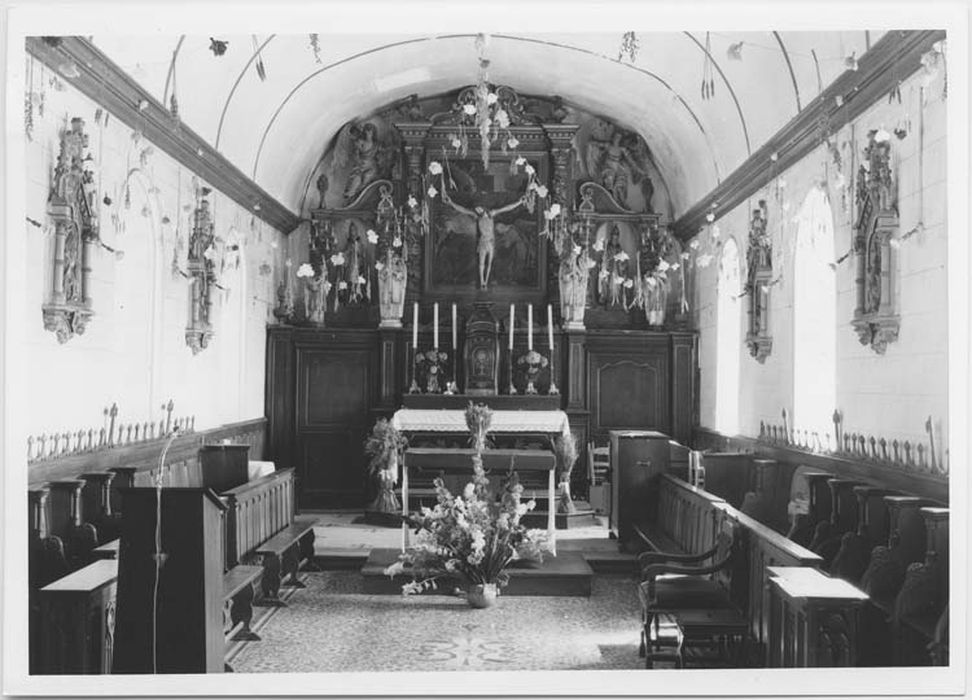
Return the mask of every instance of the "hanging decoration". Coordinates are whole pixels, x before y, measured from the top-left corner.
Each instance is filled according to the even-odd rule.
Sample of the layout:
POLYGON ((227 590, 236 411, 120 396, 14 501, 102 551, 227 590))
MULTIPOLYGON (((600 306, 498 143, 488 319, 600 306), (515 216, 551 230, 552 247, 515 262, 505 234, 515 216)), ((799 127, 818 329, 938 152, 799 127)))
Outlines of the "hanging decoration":
POLYGON ((259 43, 256 35, 251 35, 254 51, 256 56, 255 67, 258 76, 261 81, 266 81, 266 70, 263 62, 262 55, 259 50, 259 43))
POLYGON ((636 61, 638 53, 640 49, 640 43, 634 31, 624 32, 618 54, 618 59, 619 63, 625 56, 632 64, 636 61))
POLYGON ((727 50, 727 58, 730 60, 734 60, 738 61, 742 60, 742 49, 745 42, 741 41, 739 42, 730 44, 727 50))
POLYGON ((713 98, 715 94, 714 67, 711 57, 711 41, 710 32, 706 32, 704 57, 703 62, 703 69, 701 89, 701 96, 704 101, 713 98))
POLYGON ((210 37, 210 44, 209 49, 213 52, 214 56, 219 57, 223 56, 227 52, 229 42, 224 40, 220 40, 210 37))
POLYGON ((321 64, 322 62, 320 54, 321 50, 319 38, 319 34, 315 33, 309 33, 309 44, 314 56, 316 63, 321 64))

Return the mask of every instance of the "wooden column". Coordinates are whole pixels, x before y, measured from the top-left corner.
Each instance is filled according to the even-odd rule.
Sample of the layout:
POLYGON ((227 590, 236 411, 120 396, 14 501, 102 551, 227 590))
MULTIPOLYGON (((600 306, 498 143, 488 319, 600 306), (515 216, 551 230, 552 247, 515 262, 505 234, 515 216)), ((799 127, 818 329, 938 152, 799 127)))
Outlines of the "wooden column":
POLYGON ((587 383, 586 369, 587 365, 586 358, 586 330, 566 330, 568 346, 566 376, 567 409, 584 409, 587 405, 586 389, 587 383))
MULTIPOLYGON (((395 127, 401 135, 405 157, 407 192, 419 202, 423 202, 425 198, 425 141, 432 123, 396 123, 395 127)), ((418 237, 410 237, 406 244, 408 248, 407 266, 408 270, 405 299, 405 309, 410 308, 412 303, 420 299, 422 280, 422 263, 423 241, 418 237)))
MULTIPOLYGON (((542 127, 550 143, 551 166, 550 189, 552 201, 560 204, 565 213, 573 210, 572 174, 573 152, 572 146, 579 124, 543 124, 542 127)), ((551 238, 548 242, 547 268, 546 272, 547 280, 548 302, 559 308, 559 295, 558 273, 559 261, 553 250, 553 242, 551 238)))

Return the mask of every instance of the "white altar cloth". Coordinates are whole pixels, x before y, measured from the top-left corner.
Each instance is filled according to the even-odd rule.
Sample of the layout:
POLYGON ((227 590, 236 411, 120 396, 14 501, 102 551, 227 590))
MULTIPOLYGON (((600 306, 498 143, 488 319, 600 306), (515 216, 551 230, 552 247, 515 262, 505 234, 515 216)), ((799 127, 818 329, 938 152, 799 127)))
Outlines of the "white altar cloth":
MULTIPOLYGON (((570 435, 568 415, 562 411, 533 410, 493 410, 489 433, 536 433, 570 435)), ((411 409, 401 408, 392 417, 392 426, 400 431, 468 433, 464 410, 450 409, 411 409)))

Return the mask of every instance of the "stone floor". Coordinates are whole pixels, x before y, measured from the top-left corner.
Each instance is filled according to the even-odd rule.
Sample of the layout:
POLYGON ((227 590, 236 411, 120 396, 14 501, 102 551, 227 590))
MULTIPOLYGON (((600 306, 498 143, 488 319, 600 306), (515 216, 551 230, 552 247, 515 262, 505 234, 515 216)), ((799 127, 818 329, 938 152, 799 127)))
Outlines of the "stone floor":
POLYGON ((624 575, 602 575, 595 577, 591 597, 500 597, 494 607, 484 610, 471 609, 460 595, 425 595, 413 597, 361 594, 362 576, 349 570, 305 573, 306 587, 287 596, 287 607, 274 610, 256 629, 262 641, 240 644, 230 661, 236 673, 366 671, 485 671, 634 669, 643 668, 643 660, 638 656, 639 608, 634 580, 624 575))

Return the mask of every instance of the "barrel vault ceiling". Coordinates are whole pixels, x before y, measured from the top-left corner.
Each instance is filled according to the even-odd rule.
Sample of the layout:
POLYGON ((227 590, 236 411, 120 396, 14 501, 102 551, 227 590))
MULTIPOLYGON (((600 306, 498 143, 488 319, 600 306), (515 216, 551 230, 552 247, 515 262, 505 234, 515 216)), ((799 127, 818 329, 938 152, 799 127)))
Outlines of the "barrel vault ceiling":
MULTIPOLYGON (((485 48, 491 83, 508 85, 524 95, 559 95, 568 103, 639 132, 652 148, 671 195, 677 216, 711 190, 843 72, 854 68, 854 63, 883 33, 859 30, 844 32, 636 32, 637 50, 623 53, 623 33, 519 34, 513 32, 489 34, 485 48)), ((283 204, 299 215, 305 208, 305 195, 319 158, 343 125, 415 93, 421 98, 448 92, 476 82, 478 63, 475 33, 442 35, 336 34, 244 35, 93 35, 93 43, 168 108, 174 96, 179 118, 283 204), (222 56, 213 50, 213 39, 226 42, 222 56)))

